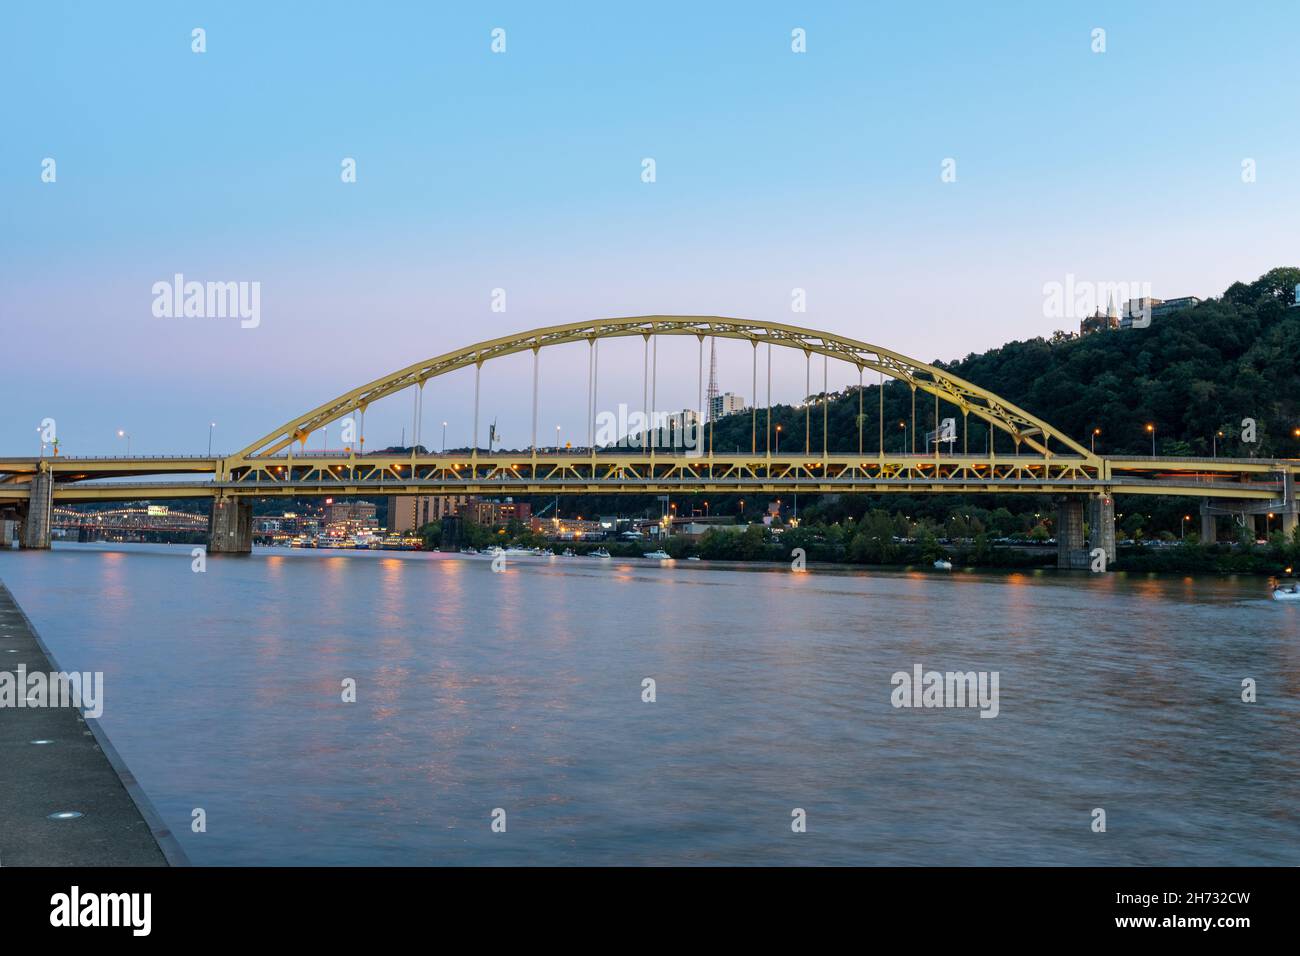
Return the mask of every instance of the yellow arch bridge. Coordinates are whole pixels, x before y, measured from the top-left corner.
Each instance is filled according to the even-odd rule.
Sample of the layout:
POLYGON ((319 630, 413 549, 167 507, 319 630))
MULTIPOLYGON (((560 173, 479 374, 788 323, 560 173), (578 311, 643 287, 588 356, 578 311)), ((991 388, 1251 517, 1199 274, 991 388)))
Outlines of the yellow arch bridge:
POLYGON ((210 552, 239 552, 251 549, 251 499, 271 496, 356 495, 516 495, 582 493, 688 494, 903 493, 1030 493, 1055 495, 1059 506, 1058 541, 1062 566, 1087 567, 1089 551, 1098 546, 1114 558, 1114 494, 1188 495, 1202 498, 1203 537, 1213 537, 1214 514, 1278 513, 1287 532, 1296 525, 1295 477, 1300 460, 1099 456, 1042 419, 944 370, 877 346, 834 334, 782 324, 711 316, 639 316, 551 326, 471 345, 400 369, 292 418, 233 455, 217 457, 0 457, 0 518, 16 522, 23 547, 47 547, 54 503, 211 497, 210 552), (711 422, 700 427, 692 450, 661 448, 655 432, 618 445, 595 446, 595 394, 599 378, 599 345, 603 340, 641 337, 643 345, 642 407, 649 422, 657 395, 657 343, 660 336, 696 337, 700 347, 700 422, 704 422, 704 340, 714 338, 745 340, 754 348, 750 451, 719 453, 711 446, 711 422), (884 388, 878 409, 868 409, 860 387, 857 451, 830 450, 826 445, 827 398, 803 405, 807 426, 815 413, 823 416, 822 447, 781 448, 770 417, 772 347, 791 349, 804 354, 812 395, 811 357, 834 360, 857 367, 860 385, 866 375, 905 382, 911 390, 914 425, 917 400, 933 403, 936 424, 941 406, 961 422, 941 441, 927 441, 923 451, 885 449, 884 388), (364 453, 364 414, 370 404, 460 369, 473 369, 475 382, 474 449, 450 453, 364 453), (588 345, 589 443, 581 449, 539 448, 537 441, 537 368, 542 349, 585 341, 588 345), (527 351, 533 354, 532 442, 528 450, 504 452, 479 447, 479 380, 485 362, 527 351), (306 452, 309 435, 347 416, 361 422, 355 447, 335 453, 306 452), (971 415, 1010 438, 1014 454, 996 454, 992 440, 972 452, 967 440, 971 415), (863 422, 879 415, 877 447, 863 445, 863 422), (1084 507, 1091 507, 1092 541, 1083 540, 1084 507), (759 409, 760 373, 766 376, 768 407, 759 409))

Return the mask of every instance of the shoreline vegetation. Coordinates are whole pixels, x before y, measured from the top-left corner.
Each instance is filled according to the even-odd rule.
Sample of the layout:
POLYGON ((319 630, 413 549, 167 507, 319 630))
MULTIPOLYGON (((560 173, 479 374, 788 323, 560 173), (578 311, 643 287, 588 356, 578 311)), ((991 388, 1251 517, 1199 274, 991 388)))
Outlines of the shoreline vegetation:
MULTIPOLYGON (((553 542, 521 526, 494 533, 485 530, 460 544, 482 550, 492 546, 538 548, 560 554, 567 548, 582 557, 602 547, 614 558, 636 558, 660 548, 676 561, 693 557, 713 561, 790 564, 799 548, 808 562, 829 565, 883 568, 928 567, 941 558, 952 562, 953 566, 986 570, 1055 569, 1057 553, 1040 523, 1032 533, 1008 540, 981 533, 966 539, 941 538, 925 523, 908 529, 908 537, 896 533, 904 518, 876 511, 860 522, 773 528, 757 524, 711 529, 695 541, 677 537, 631 541, 553 542)), ((1129 539, 1118 543, 1116 560, 1109 565, 1108 571, 1285 576, 1300 564, 1300 533, 1287 542, 1280 532, 1274 532, 1266 543, 1245 541, 1203 545, 1194 534, 1181 541, 1129 539)), ((440 546, 440 527, 434 523, 421 529, 427 551, 440 546)))

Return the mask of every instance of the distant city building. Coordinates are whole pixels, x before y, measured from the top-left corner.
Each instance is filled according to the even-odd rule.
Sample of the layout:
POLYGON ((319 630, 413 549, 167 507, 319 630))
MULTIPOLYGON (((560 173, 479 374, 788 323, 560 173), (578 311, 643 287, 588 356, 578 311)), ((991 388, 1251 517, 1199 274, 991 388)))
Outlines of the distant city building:
POLYGON ((415 530, 428 524, 439 521, 448 516, 459 514, 473 502, 472 496, 456 495, 404 495, 389 497, 388 518, 389 530, 399 532, 415 530))
POLYGON ((700 421, 699 411, 692 409, 684 409, 680 412, 666 414, 659 421, 650 440, 658 447, 692 447, 699 439, 697 426, 700 421))
POLYGON ((514 502, 512 498, 508 498, 503 501, 493 500, 472 499, 462 513, 469 520, 483 527, 501 527, 513 519, 528 523, 531 516, 531 505, 526 502, 514 502))
POLYGON ((374 503, 365 501, 349 502, 337 502, 331 501, 325 505, 324 521, 327 532, 335 535, 339 534, 348 535, 377 528, 377 508, 374 503))
POLYGON ((668 427, 674 431, 679 431, 686 427, 690 427, 699 422, 699 415, 696 409, 685 409, 680 412, 669 414, 667 418, 668 427))
POLYGON ((745 401, 742 397, 730 392, 726 392, 712 397, 709 401, 709 420, 715 420, 745 410, 746 406, 745 401))

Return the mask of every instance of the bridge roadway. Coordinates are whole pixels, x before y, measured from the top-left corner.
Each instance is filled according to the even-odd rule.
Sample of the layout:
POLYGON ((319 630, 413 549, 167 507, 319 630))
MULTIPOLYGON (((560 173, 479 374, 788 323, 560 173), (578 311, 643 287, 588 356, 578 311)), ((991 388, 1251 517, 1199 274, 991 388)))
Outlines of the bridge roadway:
POLYGON ((28 501, 39 474, 51 475, 53 502, 118 501, 158 498, 302 496, 382 492, 386 494, 706 493, 757 492, 1049 493, 1164 494, 1282 501, 1288 477, 1300 472, 1300 459, 1167 458, 1041 455, 1006 456, 813 453, 695 455, 639 452, 467 452, 432 455, 352 454, 234 458, 178 457, 92 458, 61 457, 0 459, 0 506, 28 501))
POLYGON ((212 497, 211 551, 242 551, 251 548, 251 498, 338 495, 511 495, 597 493, 681 494, 908 493, 1027 493, 1052 495, 1061 509, 1061 564, 1075 568, 1085 563, 1083 506, 1092 507, 1090 540, 1113 557, 1114 494, 1177 495, 1202 498, 1202 536, 1213 539, 1215 514, 1280 513, 1282 529, 1289 533, 1298 520, 1294 486, 1300 460, 1042 455, 1005 456, 813 453, 695 455, 634 451, 457 452, 434 455, 282 454, 244 457, 18 458, 0 460, 0 517, 18 521, 24 547, 47 547, 54 503, 212 497))

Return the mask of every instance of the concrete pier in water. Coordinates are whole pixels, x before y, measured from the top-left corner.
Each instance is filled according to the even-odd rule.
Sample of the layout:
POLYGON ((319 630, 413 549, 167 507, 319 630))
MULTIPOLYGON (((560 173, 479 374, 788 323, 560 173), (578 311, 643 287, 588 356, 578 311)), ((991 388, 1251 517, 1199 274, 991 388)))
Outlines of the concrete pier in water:
POLYGON ((212 554, 249 554, 252 549, 252 502, 246 498, 218 495, 213 499, 210 516, 208 552, 212 554))

